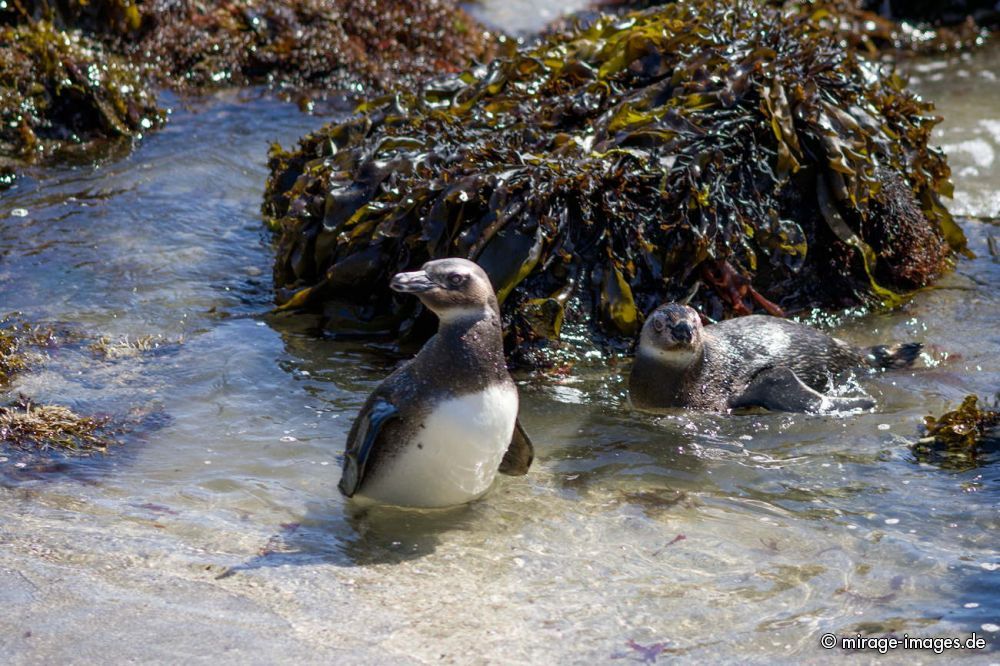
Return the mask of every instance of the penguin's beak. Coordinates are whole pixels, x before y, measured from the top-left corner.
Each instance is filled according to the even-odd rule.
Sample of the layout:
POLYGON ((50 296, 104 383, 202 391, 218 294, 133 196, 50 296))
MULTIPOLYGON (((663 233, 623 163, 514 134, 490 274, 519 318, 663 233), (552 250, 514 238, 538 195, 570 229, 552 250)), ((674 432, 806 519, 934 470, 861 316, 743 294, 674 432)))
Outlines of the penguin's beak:
POLYGON ((681 322, 671 327, 671 333, 675 340, 684 343, 691 343, 693 336, 693 332, 689 323, 685 322, 681 322))
POLYGON ((431 280, 425 271, 419 270, 420 271, 398 273, 392 279, 390 283, 390 288, 398 292, 409 293, 417 293, 426 292, 439 286, 431 280))

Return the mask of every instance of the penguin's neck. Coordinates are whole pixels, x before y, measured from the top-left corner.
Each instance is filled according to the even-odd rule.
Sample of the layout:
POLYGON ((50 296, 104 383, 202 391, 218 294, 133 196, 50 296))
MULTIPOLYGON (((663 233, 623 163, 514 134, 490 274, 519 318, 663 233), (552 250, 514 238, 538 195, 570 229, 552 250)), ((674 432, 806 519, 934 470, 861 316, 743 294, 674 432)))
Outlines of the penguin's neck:
POLYGON ((687 390, 688 378, 697 374, 703 364, 704 354, 704 344, 689 350, 664 350, 646 345, 640 345, 630 374, 630 391, 634 405, 641 407, 667 407, 683 405, 687 390))
POLYGON ((692 366, 699 366, 703 358, 703 346, 692 348, 665 350, 648 345, 641 345, 638 351, 643 363, 660 366, 663 371, 685 372, 692 366))
POLYGON ((428 344, 447 357, 449 365, 456 371, 475 373, 488 381, 494 378, 508 378, 504 356, 501 325, 499 315, 487 306, 476 311, 466 310, 459 312, 452 310, 439 317, 440 321, 438 332, 428 344))

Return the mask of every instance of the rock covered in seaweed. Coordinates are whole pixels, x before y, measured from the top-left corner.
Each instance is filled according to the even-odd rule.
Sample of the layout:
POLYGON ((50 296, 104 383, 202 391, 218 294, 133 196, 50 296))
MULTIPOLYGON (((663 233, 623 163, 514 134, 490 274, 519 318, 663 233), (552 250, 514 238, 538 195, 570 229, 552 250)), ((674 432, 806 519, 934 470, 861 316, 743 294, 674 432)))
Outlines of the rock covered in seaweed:
POLYGON ((0 11, 0 23, 50 19, 61 29, 84 31, 147 70, 149 76, 160 83, 176 88, 271 84, 284 89, 339 89, 353 93, 382 91, 396 84, 465 68, 471 61, 489 58, 497 46, 497 38, 470 17, 452 0, 279 0, 235 0, 222 3, 188 0, 20 0, 22 10, 0 11))
POLYGON ((906 89, 904 80, 844 48, 830 30, 803 13, 788 16, 755 2, 696 0, 597 21, 458 76, 430 81, 412 92, 369 101, 352 117, 302 138, 294 152, 273 147, 263 211, 279 234, 275 274, 279 306, 325 312, 328 329, 340 333, 399 333, 414 319, 409 299, 397 300, 386 287, 389 276, 440 256, 471 257, 488 270, 501 299, 510 348, 538 338, 557 338, 565 316, 586 320, 594 334, 629 339, 655 304, 695 293, 693 302, 712 317, 866 301, 896 304, 900 292, 923 286, 947 267, 952 251, 964 251, 965 238, 939 199, 952 192, 945 157, 927 143, 936 121, 931 107, 906 89))
POLYGON ((227 85, 272 85, 285 91, 335 90, 353 94, 382 91, 401 82, 411 82, 428 75, 459 71, 473 61, 491 56, 499 41, 450 0, 403 0, 388 3, 375 0, 238 0, 222 3, 206 3, 193 0, 20 0, 0 4, 0 183, 0 190, 13 181, 15 167, 40 155, 79 144, 94 146, 97 139, 135 137, 159 124, 163 117, 148 86, 155 84, 188 90, 227 85))
POLYGON ((30 24, 0 26, 0 166, 10 171, 12 166, 51 156, 56 151, 87 151, 109 141, 121 140, 130 141, 162 122, 162 112, 156 107, 154 95, 146 89, 137 69, 121 58, 105 51, 101 45, 78 33, 63 32, 44 21, 30 24))
POLYGON ((139 59, 150 53, 158 63, 160 77, 175 86, 266 83, 282 87, 340 89, 354 93, 380 91, 402 82, 410 82, 431 75, 462 70, 471 60, 488 58, 495 46, 494 37, 450 0, 397 0, 389 3, 376 0, 242 0, 218 4, 184 0, 158 0, 141 6, 148 30, 134 47, 124 47, 139 59))

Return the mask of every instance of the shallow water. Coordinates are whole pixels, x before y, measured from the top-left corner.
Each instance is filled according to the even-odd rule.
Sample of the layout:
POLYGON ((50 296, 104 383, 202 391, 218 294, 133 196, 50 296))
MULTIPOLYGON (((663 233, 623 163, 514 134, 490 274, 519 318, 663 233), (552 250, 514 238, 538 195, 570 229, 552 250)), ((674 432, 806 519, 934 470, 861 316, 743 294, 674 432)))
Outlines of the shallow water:
MULTIPOLYGON (((397 360, 365 346, 316 338, 307 319, 269 317, 271 252, 258 215, 266 141, 288 143, 321 121, 278 102, 221 95, 187 108, 176 99, 170 124, 127 158, 95 169, 56 170, 23 183, 0 198, 0 294, 4 309, 90 336, 163 336, 160 349, 137 357, 101 360, 82 343, 55 347, 12 387, 35 398, 121 416, 138 409, 148 422, 110 455, 43 471, 0 456, 0 655, 9 663, 136 661, 479 663, 605 662, 623 660, 676 656, 715 662, 870 661, 875 653, 847 655, 818 648, 820 634, 858 632, 963 637, 974 631, 996 646, 1000 613, 997 459, 970 471, 948 471, 915 462, 907 449, 922 415, 952 406, 969 391, 988 397, 1000 386, 1000 268, 986 247, 996 233, 999 175, 991 158, 1000 149, 998 88, 975 82, 997 69, 997 46, 947 65, 918 62, 919 89, 938 101, 958 186, 957 210, 980 219, 962 223, 978 256, 895 313, 843 318, 835 330, 855 342, 918 339, 934 344, 931 367, 860 380, 864 390, 880 400, 878 413, 818 417, 786 415, 648 417, 628 411, 618 367, 595 361, 566 379, 521 379, 523 421, 537 445, 538 461, 528 477, 501 480, 485 499, 465 508, 429 514, 383 510, 352 518, 337 492, 338 458, 355 410, 397 360)), ((896 652, 890 660, 933 661, 932 652, 896 652)), ((997 661, 996 651, 960 657, 984 663, 997 661)))

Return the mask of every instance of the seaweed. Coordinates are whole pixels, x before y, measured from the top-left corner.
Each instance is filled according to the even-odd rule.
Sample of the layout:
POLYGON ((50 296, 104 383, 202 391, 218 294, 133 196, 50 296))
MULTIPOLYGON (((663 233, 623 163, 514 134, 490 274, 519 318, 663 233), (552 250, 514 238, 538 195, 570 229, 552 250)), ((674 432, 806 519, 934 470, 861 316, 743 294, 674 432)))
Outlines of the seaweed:
POLYGON ((488 58, 501 42, 450 0, 398 0, 390 3, 376 0, 232 0, 218 4, 192 0, 19 0, 17 8, 0 11, 0 22, 49 21, 62 30, 81 30, 144 69, 148 78, 177 89, 197 89, 227 85, 270 85, 285 90, 339 89, 353 94, 384 90, 393 85, 463 68, 473 60, 488 58))
POLYGON ((543 42, 454 76, 429 80, 413 90, 368 100, 350 117, 303 137, 294 151, 272 146, 263 211, 277 238, 275 280, 278 309, 322 312, 333 334, 427 335, 430 325, 408 299, 396 299, 386 286, 390 275, 442 256, 468 256, 486 268, 501 298, 509 351, 558 338, 564 321, 585 322, 596 340, 630 342, 646 313, 664 300, 689 299, 712 319, 761 311, 777 314, 807 307, 865 303, 894 305, 947 269, 954 252, 966 252, 964 236, 940 200, 952 192, 945 155, 929 145, 934 108, 907 89, 904 78, 846 46, 822 17, 747 1, 692 0, 596 21, 548 36, 543 42))
POLYGON ((29 367, 31 358, 31 350, 49 346, 57 340, 57 333, 55 329, 49 326, 29 324, 15 315, 7 315, 0 318, 0 388, 8 386, 15 376, 29 367))
POLYGON ((351 95, 382 91, 401 83, 466 67, 471 61, 490 57, 504 40, 481 27, 451 0, 403 0, 387 3, 370 0, 235 0, 223 3, 206 3, 195 0, 12 0, 0 3, 0 190, 13 183, 16 167, 70 148, 86 157, 105 140, 131 140, 160 125, 165 118, 150 87, 155 84, 185 91, 232 85, 270 85, 288 93, 305 94, 300 100, 309 108, 309 90, 340 91, 351 95))
POLYGON ((193 0, 158 0, 140 5, 146 30, 140 40, 121 39, 119 46, 137 60, 152 60, 154 77, 175 87, 264 84, 287 89, 339 89, 355 94, 384 90, 394 85, 464 68, 470 61, 489 57, 496 46, 496 38, 449 0, 398 0, 392 3, 375 0, 286 0, 277 3, 263 0, 239 0, 223 3, 204 3, 193 0))
POLYGON ((0 443, 20 451, 40 452, 53 449, 76 454, 98 452, 104 452, 116 441, 111 433, 110 419, 83 416, 64 406, 54 405, 38 405, 21 395, 17 400, 5 406, 0 406, 0 443))
MULTIPOLYGON (((787 12, 807 12, 822 21, 844 41, 873 55, 888 51, 926 54, 966 50, 982 45, 990 33, 982 25, 996 25, 1000 12, 989 11, 992 0, 955 0, 943 3, 936 0, 912 3, 908 0, 890 3, 882 0, 770 0, 771 5, 782 8, 787 12)), ((597 0, 595 7, 608 11, 621 12, 658 6, 675 0, 597 0)), ((557 21, 554 25, 565 25, 565 19, 557 21)))
POLYGON ((965 397, 959 407, 936 417, 929 415, 924 418, 925 435, 911 447, 917 461, 932 463, 942 467, 956 469, 970 469, 979 466, 985 453, 996 450, 1000 435, 994 431, 1000 424, 1000 394, 994 399, 994 408, 980 407, 978 396, 972 394, 965 397))
POLYGON ((21 346, 20 338, 13 332, 7 329, 0 329, 0 385, 4 386, 10 383, 11 379, 26 368, 27 364, 20 350, 21 346))
POLYGON ((56 153, 84 153, 116 141, 132 141, 161 123, 164 117, 155 104, 155 95, 147 90, 136 68, 117 56, 106 52, 100 44, 81 34, 60 31, 46 20, 20 25, 0 26, 0 155, 14 159, 5 165, 9 174, 13 166, 50 157, 56 153))
POLYGON ((127 335, 116 339, 103 335, 87 348, 95 357, 111 361, 138 357, 162 349, 175 348, 183 343, 183 339, 169 340, 160 335, 146 335, 130 339, 127 335))

